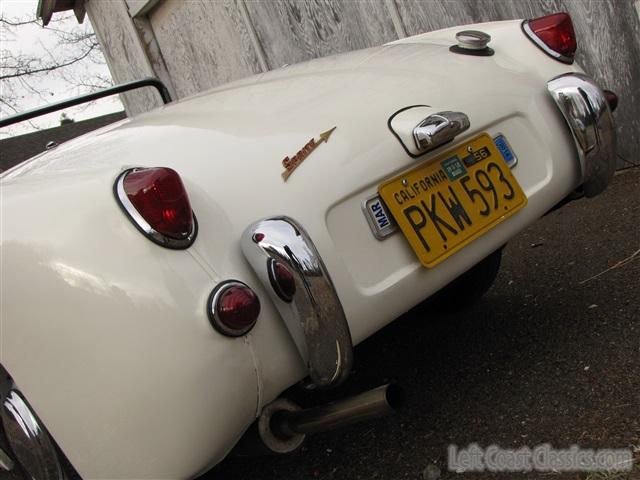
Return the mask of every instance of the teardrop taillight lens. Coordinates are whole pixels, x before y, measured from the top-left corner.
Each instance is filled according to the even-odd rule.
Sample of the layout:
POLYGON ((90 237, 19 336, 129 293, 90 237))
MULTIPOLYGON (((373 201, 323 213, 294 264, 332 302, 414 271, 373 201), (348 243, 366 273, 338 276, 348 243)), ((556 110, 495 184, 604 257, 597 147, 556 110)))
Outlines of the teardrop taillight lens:
POLYGON ((571 18, 568 13, 563 12, 553 14, 525 21, 523 24, 523 30, 527 35, 535 44, 549 55, 558 60, 567 63, 572 63, 577 47, 576 35, 574 29, 571 18))
POLYGON ((189 198, 181 178, 175 170, 163 167, 133 169, 123 172, 116 181, 116 195, 122 207, 134 224, 147 236, 156 243, 169 248, 186 248, 192 244, 196 236, 197 224, 191 208, 189 198))

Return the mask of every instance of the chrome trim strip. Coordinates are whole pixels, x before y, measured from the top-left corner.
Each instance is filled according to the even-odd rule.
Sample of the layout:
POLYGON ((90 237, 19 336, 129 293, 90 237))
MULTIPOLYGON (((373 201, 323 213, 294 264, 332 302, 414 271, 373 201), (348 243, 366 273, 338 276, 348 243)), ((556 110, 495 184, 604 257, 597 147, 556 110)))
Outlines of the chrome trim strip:
POLYGON ((185 249, 192 245, 196 237, 198 228, 197 219, 192 211, 193 219, 193 228, 187 237, 183 239, 176 239, 168 237, 157 231, 143 218, 129 199, 124 189, 124 179, 128 173, 138 170, 138 168, 130 168, 120 173, 116 180, 114 187, 114 193, 121 207, 132 222, 145 236, 155 243, 161 246, 172 249, 185 249))
POLYGON ((548 90, 570 128, 578 153, 583 179, 583 188, 586 197, 594 197, 606 189, 614 174, 616 161, 616 134, 615 125, 611 110, 604 93, 598 85, 589 77, 580 73, 567 73, 554 78, 548 82, 548 90))
POLYGON ((346 317, 334 286, 318 252, 310 237, 300 225, 291 218, 281 216, 264 219, 254 223, 245 230, 241 238, 242 251, 267 291, 285 323, 309 372, 312 382, 320 388, 331 388, 340 384, 348 377, 353 361, 352 341, 346 317), (296 285, 296 293, 290 303, 284 302, 272 289, 268 274, 267 263, 270 258, 280 261, 293 273, 296 285))
POLYGON ((557 60, 569 64, 573 64, 574 60, 573 58, 567 57, 553 50, 542 41, 533 31, 529 26, 529 20, 524 20, 521 26, 523 31, 526 35, 531 41, 548 55, 557 60))

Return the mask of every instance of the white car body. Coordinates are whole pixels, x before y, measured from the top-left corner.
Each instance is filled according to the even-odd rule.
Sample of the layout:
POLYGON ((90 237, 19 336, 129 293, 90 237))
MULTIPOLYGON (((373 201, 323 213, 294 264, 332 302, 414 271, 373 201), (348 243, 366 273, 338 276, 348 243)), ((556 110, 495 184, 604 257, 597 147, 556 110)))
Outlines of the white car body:
POLYGON ((546 55, 524 35, 517 20, 443 30, 401 40, 384 46, 295 65, 233 83, 100 130, 59 146, 2 175, 2 347, 0 360, 82 478, 190 478, 222 460, 267 404, 307 375, 306 364, 270 296, 242 252, 240 240, 247 226, 261 219, 285 214, 303 226, 313 241, 334 284, 355 345, 455 279, 559 203, 585 181, 584 160, 546 83, 562 74, 583 72, 578 66, 561 63, 546 55), (519 158, 513 173, 529 200, 526 207, 432 269, 423 268, 400 231, 382 241, 374 238, 361 205, 384 181, 482 133, 504 134, 519 158), (125 168, 156 166, 172 167, 182 177, 200 228, 194 244, 186 250, 165 249, 147 240, 122 213, 112 193, 115 180, 125 168), (428 104, 433 113, 447 109, 466 113, 472 126, 450 144, 413 160, 386 126, 390 115, 407 105, 428 104), (254 330, 239 338, 224 337, 212 329, 204 306, 214 286, 225 279, 240 279, 259 295, 263 307, 254 330), (490 34, 495 55, 481 58, 450 53, 457 32, 469 27, 490 34), (336 125, 330 140, 316 149, 286 182, 281 178, 283 157, 294 154, 312 138, 336 125))

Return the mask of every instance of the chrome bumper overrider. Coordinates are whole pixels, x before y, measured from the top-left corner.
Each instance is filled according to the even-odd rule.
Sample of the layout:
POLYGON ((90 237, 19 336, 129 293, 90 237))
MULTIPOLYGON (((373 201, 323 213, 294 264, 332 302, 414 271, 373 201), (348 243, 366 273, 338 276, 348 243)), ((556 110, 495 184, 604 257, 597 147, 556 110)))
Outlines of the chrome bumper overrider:
POLYGON ((584 192, 587 197, 592 197, 604 191, 614 174, 616 159, 616 139, 615 126, 610 108, 602 89, 591 79, 586 75, 578 73, 568 73, 556 77, 548 82, 548 90, 562 113, 571 130, 579 156, 582 171, 584 192))
POLYGON ((300 353, 308 368, 311 380, 317 387, 330 388, 338 385, 347 377, 351 369, 353 356, 351 336, 343 309, 329 275, 311 239, 300 225, 289 217, 275 217, 259 221, 249 226, 242 235, 241 244, 242 251, 271 297, 286 325, 300 353), (294 273, 296 288, 296 292, 291 302, 285 302, 273 291, 268 274, 268 262, 273 258, 283 263, 294 273))

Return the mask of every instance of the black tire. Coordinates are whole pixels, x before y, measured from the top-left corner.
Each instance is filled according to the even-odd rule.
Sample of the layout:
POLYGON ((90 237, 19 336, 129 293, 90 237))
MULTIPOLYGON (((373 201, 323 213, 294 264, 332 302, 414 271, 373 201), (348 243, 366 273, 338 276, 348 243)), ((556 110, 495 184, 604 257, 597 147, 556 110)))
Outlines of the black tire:
POLYGON ((455 312, 463 310, 477 303, 492 286, 498 274, 501 262, 503 248, 492 253, 469 270, 454 280, 424 302, 431 308, 441 312, 455 312))

